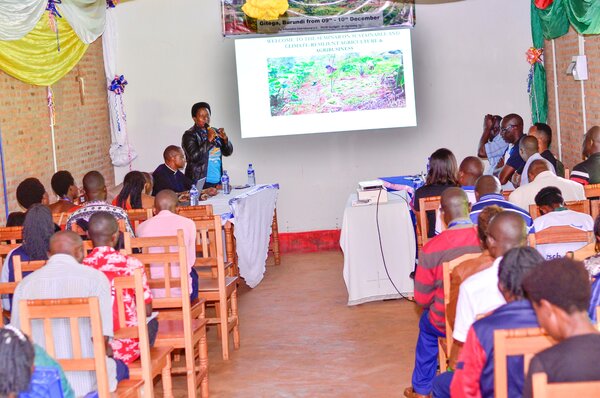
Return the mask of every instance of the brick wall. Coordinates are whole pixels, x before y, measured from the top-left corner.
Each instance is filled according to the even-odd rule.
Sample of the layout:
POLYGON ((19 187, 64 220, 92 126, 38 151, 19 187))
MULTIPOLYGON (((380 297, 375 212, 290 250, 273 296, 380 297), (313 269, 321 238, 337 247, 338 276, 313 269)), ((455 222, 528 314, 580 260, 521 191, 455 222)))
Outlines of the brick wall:
MULTIPOLYGON (((563 164, 570 169, 581 160, 581 148, 584 131, 581 91, 581 83, 574 80, 572 76, 566 75, 566 70, 573 56, 579 54, 578 34, 571 29, 568 34, 555 40, 558 89, 558 98, 560 117, 562 150, 563 164)), ((589 80, 584 82, 587 128, 596 125, 600 125, 600 35, 585 36, 585 52, 588 58, 588 64, 589 80)), ((548 123, 554 130, 554 143, 552 151, 558 155, 558 142, 556 136, 556 120, 554 86, 552 44, 549 40, 545 42, 545 60, 548 82, 548 96, 549 102, 548 123)))
MULTIPOLYGON (((78 185, 86 172, 94 169, 100 171, 105 177, 108 185, 112 186, 114 182, 114 172, 108 153, 110 142, 110 133, 101 39, 88 46, 88 50, 78 65, 62 79, 53 85, 56 119, 55 133, 58 168, 69 170, 75 178, 78 185), (82 104, 77 76, 83 77, 85 87, 84 104, 82 104)), ((5 156, 6 176, 8 187, 9 207, 10 211, 18 210, 15 194, 16 188, 20 181, 31 176, 39 178, 46 187, 52 202, 56 199, 51 190, 50 179, 53 173, 53 163, 51 137, 45 87, 32 86, 22 82, 0 71, 0 125, 5 156)), ((4 199, 0 193, 0 220, 4 221, 4 199)))

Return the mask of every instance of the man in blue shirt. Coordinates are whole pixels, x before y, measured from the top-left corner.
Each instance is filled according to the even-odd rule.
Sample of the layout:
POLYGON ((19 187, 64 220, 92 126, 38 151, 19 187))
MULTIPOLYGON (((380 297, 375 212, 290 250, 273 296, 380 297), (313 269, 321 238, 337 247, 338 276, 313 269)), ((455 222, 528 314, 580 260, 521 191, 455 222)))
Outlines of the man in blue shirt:
POLYGON ((471 209, 470 218, 475 225, 479 214, 485 207, 495 205, 507 210, 515 212, 521 215, 525 221, 530 233, 534 232, 533 225, 533 221, 529 213, 525 210, 506 200, 501 193, 501 187, 500 182, 495 176, 484 175, 478 179, 475 188, 475 197, 477 202, 472 205, 471 209))
POLYGON ((525 167, 525 162, 521 157, 519 153, 519 146, 521 139, 525 136, 523 132, 523 119, 518 114, 509 114, 502 119, 501 126, 501 131, 500 133, 505 142, 509 143, 508 153, 509 157, 504 166, 500 172, 499 177, 500 182, 504 185, 511 181, 511 179, 515 172, 521 175, 524 165, 525 167))

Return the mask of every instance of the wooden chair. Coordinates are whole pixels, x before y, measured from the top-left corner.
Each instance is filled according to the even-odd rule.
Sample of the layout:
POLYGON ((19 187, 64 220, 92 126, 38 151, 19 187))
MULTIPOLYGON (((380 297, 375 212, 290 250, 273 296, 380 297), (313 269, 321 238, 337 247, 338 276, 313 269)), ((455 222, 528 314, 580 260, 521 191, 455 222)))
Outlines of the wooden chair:
POLYGON ((528 242, 530 247, 534 248, 538 245, 545 244, 563 243, 586 242, 592 242, 594 239, 593 231, 585 231, 568 226, 556 226, 554 227, 550 227, 538 232, 529 234, 528 237, 528 242))
POLYGON ((600 396, 600 381, 574 382, 548 383, 546 372, 532 374, 532 390, 534 398, 562 398, 566 397, 589 398, 596 398, 600 396))
POLYGON ((155 345, 157 347, 172 347, 176 349, 183 349, 185 354, 185 367, 171 367, 172 374, 186 374, 188 398, 195 398, 199 385, 203 397, 208 397, 208 355, 206 335, 206 319, 193 318, 189 295, 189 273, 187 269, 186 249, 184 244, 183 231, 179 230, 177 236, 134 238, 125 233, 125 249, 128 254, 138 259, 146 266, 149 286, 153 289, 164 289, 164 297, 153 297, 153 308, 159 310, 165 309, 170 310, 177 309, 180 316, 167 319, 159 318, 159 329, 155 345), (153 278, 148 269, 151 265, 155 267, 162 266, 164 278, 153 278), (179 276, 172 277, 171 265, 179 267, 179 276), (180 295, 174 295, 173 288, 180 288, 180 295), (134 248, 140 249, 141 253, 131 254, 134 248), (173 246, 177 251, 170 251, 173 246), (199 364, 195 361, 199 357, 199 364))
POLYGON ((570 169, 568 168, 564 168, 564 177, 562 178, 569 179, 570 179, 570 169))
MULTIPOLYGON (((19 283, 21 280, 20 276, 17 280, 17 275, 21 275, 22 273, 20 268, 20 264, 15 264, 13 261, 13 266, 15 277, 15 282, 0 282, 0 295, 13 295, 19 283)), ((10 320, 11 312, 3 309, 0 317, 0 327, 4 327, 4 320, 10 320)), ((0 263, 0 274, 3 267, 3 263, 0 263)))
POLYGON ((154 378, 162 374, 163 397, 168 398, 173 398, 171 375, 171 359, 172 347, 156 347, 150 348, 148 332, 146 321, 146 314, 142 281, 142 273, 141 269, 135 269, 134 276, 114 278, 113 283, 118 311, 118 316, 120 328, 115 331, 115 338, 136 338, 139 342, 140 358, 128 365, 131 379, 144 381, 144 396, 154 397, 154 378), (124 296, 125 290, 131 290, 135 291, 136 309, 138 325, 133 327, 126 327, 124 296))
POLYGON ((14 269, 15 281, 19 282, 28 274, 32 272, 36 271, 40 269, 46 265, 47 260, 22 261, 20 256, 13 256, 13 265, 14 269))
POLYGON ((121 397, 141 397, 140 387, 144 384, 139 380, 125 380, 120 382, 114 395, 109 392, 109 386, 106 362, 105 342, 103 334, 99 306, 99 302, 97 296, 87 298, 52 299, 40 300, 23 300, 19 303, 21 322, 21 328, 25 334, 32 336, 32 329, 31 324, 32 320, 43 320, 45 343, 44 348, 50 356, 56 359, 64 371, 81 371, 86 370, 95 371, 97 379, 98 393, 100 398, 108 398, 112 396, 121 397), (70 327, 72 343, 72 358, 56 358, 53 330, 51 320, 67 317, 70 323, 70 327), (82 353, 82 343, 79 326, 79 318, 90 318, 93 349, 93 358, 84 357, 82 353))
POLYGON ((240 342, 239 331, 239 323, 237 299, 237 288, 238 276, 226 276, 226 265, 224 259, 224 252, 221 221, 220 216, 196 218, 195 222, 198 233, 205 244, 202 251, 202 257, 196 260, 204 265, 217 266, 217 278, 199 278, 199 296, 209 303, 215 303, 215 318, 207 318, 209 324, 219 325, 223 360, 229 360, 229 332, 233 333, 234 349, 239 349, 240 342))
MULTIPOLYGON (((589 200, 583 200, 579 201, 573 201, 565 202, 565 207, 570 210, 591 215, 591 208, 589 200)), ((529 206, 529 212, 533 220, 537 218, 542 215, 541 214, 538 206, 534 204, 529 206)))
POLYGON ((591 199, 590 201, 590 205, 591 211, 590 213, 593 219, 596 220, 600 214, 600 199, 591 199))
POLYGON ((461 256, 448 262, 443 262, 443 282, 445 314, 445 328, 446 338, 438 338, 440 372, 443 372, 447 370, 447 363, 451 350, 453 342, 452 334, 453 332, 448 316, 447 309, 450 302, 450 286, 451 274, 454 268, 465 261, 479 257, 482 253, 469 253, 461 256))
POLYGON ((69 216, 74 212, 62 212, 60 213, 53 213, 52 215, 54 223, 60 227, 63 231, 66 227, 66 223, 69 216))
POLYGON ((214 214, 212 205, 208 204, 207 205, 189 206, 178 206, 176 209, 176 213, 184 217, 192 219, 196 217, 212 216, 214 214))
POLYGON ((0 227, 0 241, 9 244, 14 244, 21 243, 23 236, 23 228, 21 225, 16 227, 0 227))
POLYGON ((427 212, 432 211, 436 212, 436 217, 440 207, 441 200, 441 196, 436 196, 432 197, 422 198, 419 201, 419 209, 417 218, 420 231, 420 236, 423 247, 427 242, 429 240, 428 236, 428 232, 429 228, 434 228, 434 226, 429 226, 427 220, 427 212))
POLYGON ((502 194, 505 200, 508 200, 510 195, 511 194, 515 191, 511 190, 508 190, 506 191, 502 191, 502 194))
POLYGON ((496 398, 508 398, 507 356, 524 356, 524 374, 527 374, 531 358, 537 353, 557 343, 551 338, 540 328, 524 328, 520 329, 507 329, 494 331, 494 390, 496 398))
POLYGON ((134 209, 126 211, 131 224, 134 231, 135 232, 140 223, 141 223, 153 217, 153 213, 152 209, 134 209))
POLYGON ((588 184, 590 185, 585 185, 584 188, 586 198, 590 199, 592 198, 596 198, 600 197, 600 184, 588 184))
MULTIPOLYGON (((0 263, 1 263, 3 263, 6 258, 11 251, 15 249, 21 245, 20 243, 13 243, 15 244, 7 243, 0 243, 0 263)), ((1 264, 0 264, 0 268, 1 268, 1 264)))

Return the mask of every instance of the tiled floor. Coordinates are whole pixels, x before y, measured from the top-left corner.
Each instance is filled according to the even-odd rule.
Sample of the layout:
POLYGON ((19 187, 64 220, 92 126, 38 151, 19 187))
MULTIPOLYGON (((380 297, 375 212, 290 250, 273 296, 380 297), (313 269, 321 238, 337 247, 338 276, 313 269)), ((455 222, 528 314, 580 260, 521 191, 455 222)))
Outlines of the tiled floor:
MULTIPOLYGON (((303 254, 284 254, 281 266, 268 266, 264 281, 254 289, 243 289, 239 300, 240 312, 241 347, 239 351, 232 351, 229 362, 222 360, 215 328, 209 330, 210 397, 400 397, 405 386, 409 385, 414 356, 414 347, 418 330, 418 316, 415 304, 398 300, 365 304, 354 307, 346 306, 347 294, 342 276, 343 256, 338 251, 303 254)), ((183 377, 174 377, 175 398, 186 397, 185 381, 183 377)))

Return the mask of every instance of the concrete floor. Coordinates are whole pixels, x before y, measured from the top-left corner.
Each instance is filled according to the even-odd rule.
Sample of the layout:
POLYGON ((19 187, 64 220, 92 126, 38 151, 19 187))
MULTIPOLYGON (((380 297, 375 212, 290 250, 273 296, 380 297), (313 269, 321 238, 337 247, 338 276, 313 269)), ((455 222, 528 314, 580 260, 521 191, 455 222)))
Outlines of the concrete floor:
MULTIPOLYGON (((418 331, 418 314, 414 303, 398 300, 365 304, 353 307, 346 306, 347 294, 342 275, 343 257, 340 251, 302 254, 284 254, 281 266, 268 266, 264 280, 254 289, 242 289, 239 300, 241 344, 240 350, 230 352, 230 361, 223 361, 215 327, 209 330, 209 384, 211 397, 401 397, 404 387, 409 386, 414 357, 414 348, 418 331)), ((176 398, 186 396, 184 377, 174 377, 174 393, 176 398)), ((158 385, 156 397, 162 396, 158 385)))

